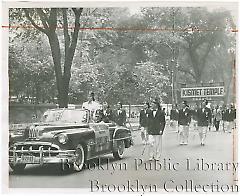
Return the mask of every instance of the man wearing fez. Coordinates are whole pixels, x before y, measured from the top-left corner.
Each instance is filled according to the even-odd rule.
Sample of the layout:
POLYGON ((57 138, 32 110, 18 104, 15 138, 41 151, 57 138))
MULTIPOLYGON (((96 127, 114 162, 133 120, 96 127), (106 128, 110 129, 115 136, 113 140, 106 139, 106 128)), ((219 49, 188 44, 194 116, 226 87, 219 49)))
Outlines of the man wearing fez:
POLYGON ((115 113, 115 121, 117 125, 121 126, 125 126, 126 124, 126 111, 123 109, 122 104, 123 103, 119 102, 117 104, 117 109, 115 113))
POLYGON ((234 108, 233 104, 229 104, 227 107, 227 110, 225 111, 226 125, 226 132, 227 130, 230 134, 234 128, 234 121, 236 118, 236 110, 234 108))
POLYGON ((148 132, 147 134, 149 123, 149 115, 151 111, 150 108, 150 104, 147 102, 145 102, 143 106, 143 109, 141 109, 140 114, 139 121, 139 125, 141 132, 141 136, 143 144, 146 144, 148 139, 147 136, 148 138, 148 132))
POLYGON ((222 124, 223 132, 227 131, 226 130, 226 126, 227 122, 226 123, 227 112, 226 114, 227 109, 225 104, 223 104, 222 109, 222 124))
POLYGON ((179 112, 177 108, 177 104, 173 105, 173 106, 170 112, 170 122, 171 126, 175 129, 176 132, 178 132, 178 128, 177 124, 179 112))
POLYGON ((191 110, 191 115, 193 127, 194 132, 196 129, 197 131, 198 126, 197 125, 197 116, 198 106, 196 102, 195 104, 191 110))
POLYGON ((211 120, 212 116, 211 111, 210 109, 206 107, 207 103, 207 102, 205 99, 202 103, 201 109, 200 107, 197 112, 198 126, 199 135, 201 144, 203 146, 205 145, 205 141, 209 125, 211 125, 211 120))
POLYGON ((162 137, 164 130, 166 122, 165 119, 165 114, 163 110, 161 108, 160 103, 156 100, 154 100, 152 106, 152 110, 149 114, 149 126, 148 128, 149 140, 153 140, 152 141, 150 144, 149 151, 149 156, 150 156, 149 160, 158 159, 160 158, 162 149, 162 137))
POLYGON ((82 109, 85 109, 89 111, 90 113, 90 119, 93 120, 94 120, 94 119, 96 115, 97 111, 101 109, 101 104, 97 101, 95 100, 95 96, 94 92, 90 92, 88 97, 88 101, 84 102, 82 105, 82 109))
POLYGON ((186 101, 183 101, 181 105, 181 109, 179 110, 178 121, 179 131, 179 135, 180 145, 186 145, 188 144, 189 130, 189 126, 191 119, 191 113, 190 109, 189 109, 186 101))

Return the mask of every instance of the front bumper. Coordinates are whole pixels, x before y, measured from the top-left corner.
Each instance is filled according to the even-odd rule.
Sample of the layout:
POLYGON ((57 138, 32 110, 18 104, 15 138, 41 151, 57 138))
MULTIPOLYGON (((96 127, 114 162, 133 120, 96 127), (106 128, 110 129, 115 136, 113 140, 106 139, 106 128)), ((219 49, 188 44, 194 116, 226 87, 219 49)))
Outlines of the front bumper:
POLYGON ((14 147, 13 150, 10 150, 12 156, 9 155, 9 164, 15 165, 18 164, 37 164, 39 165, 57 163, 73 163, 76 159, 75 153, 74 155, 75 150, 43 150, 43 148, 41 148, 38 150, 16 150, 16 147, 14 147), (58 154, 53 156, 52 155, 53 153, 58 154))

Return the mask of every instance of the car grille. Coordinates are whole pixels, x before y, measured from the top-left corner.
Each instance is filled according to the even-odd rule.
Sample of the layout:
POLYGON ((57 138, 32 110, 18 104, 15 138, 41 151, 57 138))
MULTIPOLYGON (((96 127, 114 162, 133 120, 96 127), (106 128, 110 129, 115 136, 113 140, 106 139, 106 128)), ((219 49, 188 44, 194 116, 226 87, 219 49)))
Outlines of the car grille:
POLYGON ((39 157, 41 152, 44 157, 46 157, 57 156, 59 153, 59 148, 57 146, 53 146, 50 144, 19 144, 12 147, 9 150, 9 156, 13 156, 13 152, 15 147, 15 155, 19 156, 24 155, 32 155, 38 157, 39 157))
POLYGON ((38 129, 34 126, 33 126, 29 128, 28 134, 28 138, 31 139, 39 139, 40 134, 38 129))

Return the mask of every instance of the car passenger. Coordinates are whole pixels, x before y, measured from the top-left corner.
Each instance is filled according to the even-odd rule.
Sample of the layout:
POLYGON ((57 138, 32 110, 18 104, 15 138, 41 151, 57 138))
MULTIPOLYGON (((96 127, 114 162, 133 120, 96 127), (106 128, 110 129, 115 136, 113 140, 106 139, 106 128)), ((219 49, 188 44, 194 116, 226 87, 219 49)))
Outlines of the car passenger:
POLYGON ((113 112, 111 108, 110 107, 107 102, 104 102, 102 106, 102 108, 100 111, 99 109, 100 119, 99 121, 104 121, 102 122, 108 123, 112 121, 113 121, 113 112))
POLYGON ((115 117, 114 120, 117 124, 117 125, 121 126, 125 126, 126 124, 126 112, 124 108, 123 110, 122 104, 123 103, 119 102, 117 104, 117 109, 115 113, 115 117))
POLYGON ((95 96, 94 92, 90 92, 89 94, 88 101, 87 101, 82 104, 82 108, 88 110, 89 110, 90 114, 90 120, 95 120, 97 112, 97 111, 101 109, 101 104, 97 101, 95 100, 95 96))

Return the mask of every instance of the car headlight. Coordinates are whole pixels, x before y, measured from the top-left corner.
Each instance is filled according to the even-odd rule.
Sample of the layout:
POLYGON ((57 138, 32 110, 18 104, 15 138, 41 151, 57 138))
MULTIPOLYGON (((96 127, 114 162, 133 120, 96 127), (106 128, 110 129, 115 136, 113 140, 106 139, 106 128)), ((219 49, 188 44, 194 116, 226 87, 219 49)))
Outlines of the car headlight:
POLYGON ((68 136, 65 134, 60 134, 58 137, 58 139, 59 143, 64 144, 66 144, 68 140, 68 136))

